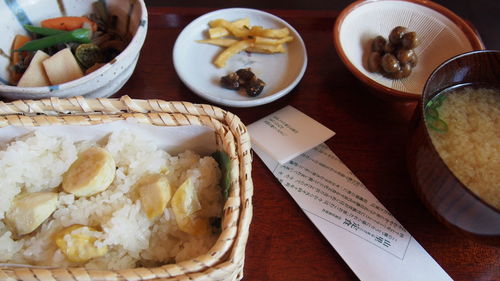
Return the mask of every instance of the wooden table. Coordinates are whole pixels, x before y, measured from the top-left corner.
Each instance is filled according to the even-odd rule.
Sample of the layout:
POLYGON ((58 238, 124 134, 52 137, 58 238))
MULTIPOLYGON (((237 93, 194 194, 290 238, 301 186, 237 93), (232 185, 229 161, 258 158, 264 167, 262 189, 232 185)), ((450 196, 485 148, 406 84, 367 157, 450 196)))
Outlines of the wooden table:
MULTIPOLYGON (((252 108, 223 108, 237 114, 246 125, 290 104, 338 133, 326 143, 416 239, 455 280, 500 280, 500 249, 479 244, 449 230, 437 221, 420 202, 411 186, 405 163, 405 150, 408 134, 407 129, 415 104, 383 101, 372 95, 344 66, 337 55, 331 40, 331 30, 339 10, 267 10, 286 20, 298 30, 306 43, 309 61, 307 70, 301 82, 290 94, 270 104, 252 108)), ((254 197, 254 214, 246 251, 245 280, 357 280, 356 276, 296 204, 259 158, 255 155, 253 163, 254 197)), ((136 70, 126 85, 115 97, 126 94, 134 98, 154 98, 176 101, 188 101, 196 103, 208 103, 189 90, 180 80, 174 70, 172 60, 172 49, 177 36, 190 21, 212 9, 204 8, 161 7, 149 6, 149 31, 136 70)))

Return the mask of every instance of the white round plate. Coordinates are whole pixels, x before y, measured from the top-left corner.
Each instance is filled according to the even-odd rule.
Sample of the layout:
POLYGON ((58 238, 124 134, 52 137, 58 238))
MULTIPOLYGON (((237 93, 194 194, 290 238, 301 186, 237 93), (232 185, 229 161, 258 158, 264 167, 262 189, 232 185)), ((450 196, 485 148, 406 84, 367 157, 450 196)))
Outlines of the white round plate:
POLYGON ((211 12, 199 17, 186 26, 177 38, 173 50, 173 61, 175 70, 182 81, 194 92, 200 96, 216 104, 235 107, 251 107, 268 103, 282 97, 291 91, 298 83, 304 74, 307 63, 307 56, 304 42, 296 30, 285 21, 271 14, 259 10, 242 8, 230 8, 211 12), (220 18, 231 21, 247 17, 249 18, 251 26, 261 26, 265 28, 279 28, 288 27, 294 40, 286 44, 287 52, 274 54, 263 54, 242 52, 231 57, 224 68, 217 68, 213 63, 215 57, 225 48, 207 44, 197 43, 196 41, 208 38, 207 32, 209 21, 220 18), (249 67, 266 85, 261 94, 255 97, 247 96, 244 92, 225 89, 220 86, 220 78, 239 69, 249 67))

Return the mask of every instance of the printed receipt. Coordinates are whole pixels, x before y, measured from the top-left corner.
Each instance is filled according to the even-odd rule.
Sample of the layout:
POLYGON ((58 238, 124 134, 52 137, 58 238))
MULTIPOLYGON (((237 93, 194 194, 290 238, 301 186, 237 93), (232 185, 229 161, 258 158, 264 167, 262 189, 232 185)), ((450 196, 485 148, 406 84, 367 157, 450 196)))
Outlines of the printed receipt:
MULTIPOLYGON (((307 139, 310 143, 316 134, 311 134, 315 129, 324 131, 324 127, 312 119, 304 123, 303 113, 289 106, 248 126, 254 150, 301 208, 347 263, 361 280, 452 280, 447 274, 421 246, 385 208, 327 146, 320 138, 313 148, 301 151, 284 151, 282 147, 299 147, 296 145, 284 145, 282 137, 275 128, 264 129, 279 120, 280 124, 294 132, 293 137, 307 139), (281 160, 289 155, 299 155, 281 165, 275 155, 266 152, 274 150, 274 146, 279 146, 281 160), (263 137, 265 140, 279 138, 280 142, 261 141, 263 137), (308 132, 304 135, 298 127, 307 128, 308 132), (294 115, 294 111, 301 114, 294 115), (301 126, 296 126, 297 121, 301 126)), ((289 140, 296 143, 298 140, 289 140)))

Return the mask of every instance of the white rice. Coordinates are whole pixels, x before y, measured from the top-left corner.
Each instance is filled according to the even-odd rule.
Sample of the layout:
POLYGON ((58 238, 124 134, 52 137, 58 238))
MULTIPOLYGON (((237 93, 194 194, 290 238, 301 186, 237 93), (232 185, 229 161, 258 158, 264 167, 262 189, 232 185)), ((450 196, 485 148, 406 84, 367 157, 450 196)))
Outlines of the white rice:
POLYGON ((141 136, 125 130, 116 132, 97 143, 112 154, 117 166, 115 178, 111 186, 105 191, 87 198, 78 198, 71 194, 64 193, 59 187, 64 173, 77 157, 79 151, 96 144, 88 142, 74 143, 67 138, 38 130, 2 146, 0 154, 0 263, 12 263, 51 266, 84 266, 88 268, 109 269, 121 269, 147 265, 157 265, 182 261, 206 253, 215 242, 218 235, 212 233, 204 237, 194 236, 179 230, 174 214, 168 204, 164 214, 152 221, 141 211, 140 200, 133 202, 128 196, 128 191, 142 175, 149 173, 166 173, 171 185, 176 188, 188 178, 195 184, 202 208, 200 216, 207 218, 221 217, 223 201, 218 183, 221 175, 216 161, 210 157, 202 157, 188 150, 176 156, 172 156, 141 136), (31 234, 16 238, 3 222, 6 212, 10 207, 14 197, 23 192, 37 192, 48 191, 59 192, 59 201, 57 210, 36 230, 31 234), (80 264, 69 262, 53 241, 52 235, 57 231, 74 224, 97 226, 103 228, 96 246, 108 246, 108 251, 105 255, 91 260, 84 264, 80 264))

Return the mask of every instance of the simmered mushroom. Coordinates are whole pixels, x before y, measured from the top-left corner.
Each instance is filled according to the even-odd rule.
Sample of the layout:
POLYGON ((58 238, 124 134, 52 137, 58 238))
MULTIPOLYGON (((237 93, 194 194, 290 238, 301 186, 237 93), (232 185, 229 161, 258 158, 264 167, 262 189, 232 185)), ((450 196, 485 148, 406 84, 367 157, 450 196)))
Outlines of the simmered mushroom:
POLYGON ((381 57, 382 59, 381 53, 377 52, 372 52, 368 60, 368 70, 372 72, 380 72, 381 70, 381 57))
POLYGON ((394 44, 390 42, 386 42, 388 43, 384 46, 384 52, 387 53, 393 53, 396 49, 397 45, 394 44))
POLYGON ((401 40, 403 48, 408 49, 413 49, 419 45, 419 41, 417 37, 416 32, 408 32, 403 35, 401 40))
POLYGON ((400 64, 399 62, 395 56, 389 53, 387 53, 382 57, 381 64, 382 68, 385 72, 390 73, 398 72, 401 69, 400 64))
POLYGON ((384 51, 386 44, 386 40, 385 38, 381 36, 377 36, 372 42, 372 44, 371 48, 372 52, 376 52, 380 53, 384 52, 384 51))
POLYGON ((417 55, 413 49, 418 46, 419 42, 415 32, 408 32, 406 27, 398 26, 391 30, 389 36, 389 40, 385 40, 382 36, 378 36, 373 39, 371 43, 371 51, 368 57, 367 68, 370 72, 378 72, 387 77, 393 79, 400 79, 408 77, 412 73, 412 68, 416 66, 418 61, 417 55))
POLYGON ((414 51, 411 56, 409 61, 408 62, 412 67, 416 67, 416 66, 418 62, 418 57, 414 51))
POLYGON ((411 49, 399 49, 396 54, 397 59, 402 63, 407 64, 405 63, 409 63, 412 59, 413 61, 413 57, 416 56, 414 51, 411 49))
POLYGON ((401 64, 399 65, 400 69, 398 71, 390 73, 385 73, 384 75, 389 78, 394 79, 402 79, 407 77, 411 74, 412 70, 412 67, 408 64, 401 64))
POLYGON ((400 44, 403 36, 406 32, 407 31, 406 27, 398 26, 397 26, 390 32, 389 37, 389 41, 394 44, 396 45, 400 44))
POLYGON ((402 63, 400 72, 401 78, 405 78, 407 77, 411 74, 412 70, 412 66, 409 64, 403 64, 402 63))

